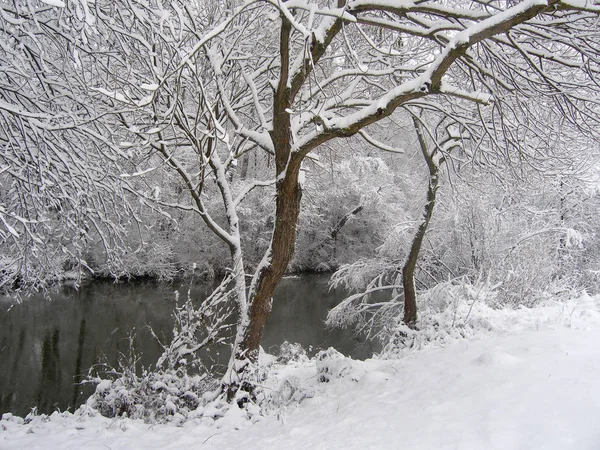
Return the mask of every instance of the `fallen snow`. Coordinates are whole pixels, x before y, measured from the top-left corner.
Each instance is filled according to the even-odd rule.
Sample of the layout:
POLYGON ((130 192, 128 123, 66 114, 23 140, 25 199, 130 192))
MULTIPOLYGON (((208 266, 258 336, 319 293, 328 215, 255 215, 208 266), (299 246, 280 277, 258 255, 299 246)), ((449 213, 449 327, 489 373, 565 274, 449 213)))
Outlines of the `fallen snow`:
POLYGON ((230 408, 220 420, 201 418, 191 420, 178 427, 173 424, 150 425, 129 419, 108 419, 79 410, 75 415, 55 413, 49 417, 39 416, 26 425, 20 418, 5 416, 0 422, 0 449, 176 449, 192 447, 223 449, 399 449, 600 449, 599 407, 600 403, 600 298, 583 295, 579 300, 513 313, 494 330, 465 340, 457 340, 443 347, 429 347, 409 353, 400 359, 356 361, 331 353, 326 361, 308 360, 273 367, 265 383, 269 391, 290 399, 286 406, 250 420, 245 419, 245 412, 236 407, 230 408), (300 387, 301 398, 301 402, 294 401, 293 386, 300 387))

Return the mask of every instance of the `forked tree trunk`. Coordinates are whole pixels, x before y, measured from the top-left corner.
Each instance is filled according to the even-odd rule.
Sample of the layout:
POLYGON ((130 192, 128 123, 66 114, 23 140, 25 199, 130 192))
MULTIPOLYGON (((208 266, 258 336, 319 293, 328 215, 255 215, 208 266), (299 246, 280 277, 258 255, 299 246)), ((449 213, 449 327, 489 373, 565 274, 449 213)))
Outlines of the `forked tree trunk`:
POLYGON ((230 383, 226 386, 228 400, 232 399, 239 388, 251 394, 253 390, 252 380, 248 378, 248 366, 258 363, 259 347, 271 309, 274 290, 286 271, 294 252, 297 224, 301 206, 302 189, 299 183, 299 172, 304 155, 291 153, 291 130, 290 109, 293 95, 287 82, 289 73, 289 43, 291 24, 283 19, 280 36, 281 68, 279 83, 274 97, 273 120, 273 129, 270 133, 274 148, 276 172, 276 209, 275 222, 271 242, 253 278, 248 295, 248 307, 247 316, 240 321, 231 367, 229 376, 230 383))
POLYGON ((240 323, 240 328, 234 350, 233 361, 235 373, 226 387, 228 400, 232 400, 239 388, 251 394, 254 388, 252 381, 248 379, 248 366, 258 362, 259 348, 270 311, 275 288, 282 278, 294 253, 296 230, 300 209, 302 190, 298 182, 298 177, 300 164, 299 160, 295 165, 292 161, 286 171, 286 176, 276 185, 276 218, 271 243, 258 268, 248 295, 248 305, 247 318, 240 323))
POLYGON ((412 117, 419 142, 420 147, 427 164, 429 173, 429 179, 427 195, 427 201, 424 208, 422 221, 417 230, 413 239, 409 253, 402 270, 402 275, 404 294, 404 311, 403 322, 411 327, 415 326, 417 318, 417 312, 416 293, 414 275, 422 243, 432 216, 435 205, 437 189, 439 182, 439 167, 427 148, 427 144, 420 125, 417 118, 412 117))

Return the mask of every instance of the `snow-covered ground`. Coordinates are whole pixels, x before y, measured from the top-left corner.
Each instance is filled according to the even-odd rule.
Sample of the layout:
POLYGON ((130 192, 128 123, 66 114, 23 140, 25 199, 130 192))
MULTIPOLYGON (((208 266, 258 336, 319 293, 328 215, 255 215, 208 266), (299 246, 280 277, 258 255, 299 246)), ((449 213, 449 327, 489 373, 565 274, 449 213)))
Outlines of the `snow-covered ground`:
POLYGON ((281 409, 247 420, 240 408, 232 407, 218 422, 208 418, 193 419, 178 427, 173 424, 150 425, 128 419, 109 419, 80 411, 74 415, 56 413, 49 417, 37 417, 26 425, 18 418, 4 417, 0 424, 0 449, 179 449, 183 448, 250 449, 600 449, 600 297, 584 296, 569 303, 507 313, 476 311, 471 313, 479 320, 488 313, 487 319, 501 324, 466 340, 457 340, 408 352, 401 359, 357 361, 332 358, 324 363, 311 360, 272 367, 268 388, 278 392, 278 398, 306 397, 299 403, 291 401, 281 409), (318 371, 330 380, 324 382, 318 371))

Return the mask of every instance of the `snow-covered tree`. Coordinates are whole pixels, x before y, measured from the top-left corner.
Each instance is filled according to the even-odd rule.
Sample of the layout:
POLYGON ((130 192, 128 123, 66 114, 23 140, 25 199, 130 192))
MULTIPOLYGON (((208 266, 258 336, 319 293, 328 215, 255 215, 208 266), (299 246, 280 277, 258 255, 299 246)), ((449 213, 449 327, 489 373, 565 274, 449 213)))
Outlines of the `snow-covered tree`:
POLYGON ((366 127, 390 116, 399 106, 418 105, 424 101, 453 117, 480 140, 470 150, 492 155, 494 151, 522 152, 529 150, 521 145, 522 116, 514 108, 527 109, 527 100, 535 97, 538 108, 561 106, 580 127, 593 132, 599 56, 597 18, 600 7, 591 4, 531 0, 516 4, 467 2, 450 5, 433 2, 388 2, 354 0, 331 5, 325 2, 282 2, 254 1, 215 6, 204 14, 201 5, 128 4, 128 8, 118 10, 119 21, 97 4, 97 14, 115 36, 114 47, 124 50, 113 60, 114 74, 98 90, 127 110, 144 112, 134 122, 123 115, 128 131, 143 138, 180 175, 194 201, 193 208, 230 248, 239 312, 238 330, 230 369, 224 379, 231 396, 245 381, 247 370, 257 359, 259 346, 274 292, 292 257, 302 194, 303 161, 324 142, 359 134, 371 145, 389 149, 391 145, 380 143, 369 134, 366 127), (274 156, 275 216, 271 241, 248 286, 246 282, 237 209, 245 194, 268 180, 236 187, 227 175, 238 159, 249 151, 264 151, 274 156), (223 201, 224 220, 221 224, 206 210, 202 196, 210 177, 223 201), (187 167, 193 153, 197 162, 193 173, 187 167))
POLYGON ((452 151, 461 146, 461 138, 460 126, 443 116, 426 119, 426 111, 422 109, 418 111, 407 110, 412 117, 413 131, 415 135, 414 146, 419 148, 427 174, 425 177, 427 186, 422 209, 419 213, 416 221, 406 220, 398 221, 386 237, 386 242, 378 250, 378 254, 370 259, 365 259, 342 266, 332 277, 332 286, 342 285, 350 291, 356 290, 360 292, 350 296, 329 312, 327 323, 331 326, 345 326, 358 322, 363 327, 372 328, 375 323, 385 322, 389 315, 397 313, 398 308, 402 303, 403 311, 403 322, 411 327, 415 326, 417 319, 417 304, 415 278, 422 246, 436 205, 438 188, 442 177, 441 168, 450 156, 452 151), (372 302, 372 294, 384 292, 392 293, 389 302, 372 302), (407 236, 406 231, 410 231, 413 237, 407 236))
MULTIPOLYGON (((437 183, 424 174, 416 177, 429 183, 427 198, 419 193, 421 205, 425 203, 425 212, 413 214, 416 224, 402 220, 388 235, 374 257, 345 265, 332 276, 333 285, 342 285, 354 293, 329 312, 328 323, 333 326, 354 327, 359 332, 378 336, 388 343, 390 329, 396 330, 404 311, 404 324, 414 325, 417 317, 407 321, 407 315, 416 313, 414 286, 407 286, 406 267, 412 268, 422 300, 419 304, 426 316, 417 325, 426 327, 432 309, 448 304, 461 291, 466 299, 473 293, 484 293, 470 297, 473 301, 484 298, 495 307, 531 306, 550 298, 570 298, 582 289, 597 291, 597 268, 600 260, 595 243, 596 227, 589 214, 597 204, 597 144, 578 134, 567 123, 548 129, 544 140, 536 142, 541 136, 529 137, 528 145, 539 149, 537 158, 522 155, 522 163, 501 162, 498 154, 494 163, 468 157, 462 148, 470 146, 468 141, 451 153, 446 150, 438 161, 449 169, 447 178, 434 166, 434 172, 441 176, 437 183), (433 204, 437 204, 432 230, 425 235, 433 204), (444 186, 436 196, 437 184, 444 186)), ((441 150, 455 144, 448 138, 445 146, 436 134, 440 127, 423 127, 429 136, 436 136, 429 146, 441 150)), ((422 141, 422 135, 414 138, 416 142, 422 141)), ((413 332, 403 327, 401 333, 413 332)))
MULTIPOLYGON (((518 111, 506 111, 512 104, 526 108, 528 99, 535 98, 539 108, 560 106, 569 113, 567 119, 592 132, 597 108, 595 79, 599 60, 597 16, 599 6, 568 2, 525 1, 517 4, 466 2, 450 5, 433 2, 400 2, 355 0, 331 5, 324 2, 248 2, 230 10, 227 16, 196 40, 192 49, 184 54, 175 72, 179 74, 191 60, 206 59, 215 98, 210 108, 223 113, 221 128, 230 132, 228 148, 240 153, 253 146, 275 154, 276 214, 271 243, 252 279, 246 296, 240 298, 241 319, 228 383, 237 387, 241 381, 232 374, 242 374, 248 364, 257 360, 258 348, 271 303, 273 291, 292 257, 302 189, 301 172, 303 160, 322 143, 360 133, 370 144, 386 148, 367 133, 367 127, 389 116, 401 105, 435 104, 482 139, 472 150, 523 151, 518 133, 522 124, 518 111)), ((236 224, 234 214, 228 225, 236 224)))
POLYGON ((126 249, 125 234, 133 221, 130 207, 120 187, 120 162, 128 157, 113 141, 110 130, 101 121, 93 105, 86 101, 95 68, 83 65, 78 53, 87 39, 91 20, 86 2, 73 2, 67 7, 60 1, 33 2, 15 1, 0 5, 0 282, 0 288, 39 289, 62 277, 65 269, 73 269, 73 275, 79 278, 82 271, 90 270, 89 249, 100 245, 109 264, 117 263, 126 249))
MULTIPOLYGON (((93 31, 75 59, 96 76, 87 78, 95 93, 96 107, 122 125, 121 147, 147 156, 147 165, 130 172, 126 178, 141 180, 160 165, 176 173, 191 201, 176 201, 163 197, 160 185, 146 191, 133 182, 127 186, 149 204, 195 212, 230 250, 232 278, 238 309, 237 333, 229 369, 223 381, 230 399, 240 390, 252 391, 251 368, 258 358, 259 346, 271 306, 273 294, 293 255, 307 158, 325 143, 358 135, 370 146, 397 152, 395 144, 378 140, 369 127, 390 117, 400 107, 431 107, 448 116, 462 128, 471 146, 462 146, 465 154, 495 162, 498 154, 544 156, 544 148, 529 145, 526 137, 544 127, 535 117, 550 117, 539 112, 560 109, 564 118, 588 133, 595 133, 598 119, 598 87, 595 80, 600 69, 600 30, 597 24, 600 5, 576 0, 472 1, 446 2, 434 1, 338 0, 337 4, 323 0, 195 2, 124 1, 97 1, 91 9, 85 2, 74 6, 93 31), (239 206, 250 191, 266 185, 274 185, 274 218, 271 239, 248 284, 241 241, 239 206), (237 162, 250 152, 264 152, 274 159, 273 173, 256 180, 239 180, 233 175, 237 162), (211 209, 207 198, 217 195, 222 203, 218 210, 211 209)), ((64 21, 57 23, 56 36, 72 25, 64 21)), ((20 20, 19 13, 12 13, 12 20, 20 20)))

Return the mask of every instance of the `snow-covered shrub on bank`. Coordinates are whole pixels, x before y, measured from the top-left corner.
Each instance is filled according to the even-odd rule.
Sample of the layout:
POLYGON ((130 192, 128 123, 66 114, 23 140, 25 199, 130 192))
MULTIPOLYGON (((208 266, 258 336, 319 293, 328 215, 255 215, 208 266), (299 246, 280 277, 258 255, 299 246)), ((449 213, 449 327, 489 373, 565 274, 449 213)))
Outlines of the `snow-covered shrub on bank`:
POLYGON ((160 281, 169 281, 175 278, 178 274, 177 263, 176 265, 177 258, 169 244, 156 238, 155 241, 134 252, 133 251, 121 256, 121 257, 100 265, 95 270, 96 275, 117 279, 146 278, 151 278, 160 281))
POLYGON ((433 288, 420 293, 419 298, 420 309, 417 323, 414 329, 403 324, 401 315, 395 316, 393 320, 380 324, 382 330, 379 336, 384 345, 383 356, 395 356, 407 349, 419 349, 429 345, 440 345, 461 339, 470 337, 479 332, 492 330, 494 322, 488 319, 493 312, 498 298, 497 286, 491 286, 488 282, 480 281, 474 284, 470 283, 465 277, 438 284, 433 288))
POLYGON ((282 364, 286 364, 292 362, 305 361, 307 358, 306 350, 302 346, 301 344, 284 341, 281 345, 279 349, 279 354, 277 358, 277 362, 282 364))
POLYGON ((402 285, 390 281, 382 275, 372 280, 363 290, 348 297, 329 312, 327 322, 329 326, 349 327, 371 339, 377 339, 384 347, 382 354, 387 357, 395 357, 407 350, 418 349, 431 345, 441 345, 478 334, 500 329, 508 318, 527 309, 525 305, 542 305, 546 302, 564 300, 565 294, 572 298, 576 296, 576 292, 563 285, 563 295, 545 290, 532 299, 525 298, 518 304, 506 305, 506 283, 494 282, 491 275, 474 279, 464 276, 439 283, 418 293, 418 318, 414 328, 407 326, 402 322, 403 316, 402 285))
POLYGON ((299 344, 285 341, 280 347, 279 353, 276 357, 262 352, 259 359, 261 368, 260 385, 257 390, 256 401, 264 411, 274 411, 291 404, 297 404, 314 395, 314 390, 306 381, 302 375, 307 373, 314 365, 314 360, 309 359, 303 347, 299 344))
POLYGON ((356 371, 355 361, 346 357, 332 347, 331 347, 326 350, 322 350, 315 356, 316 364, 317 378, 319 382, 326 383, 338 378, 346 378, 348 377, 354 381, 358 380, 360 372, 356 371))
POLYGON ((542 324, 559 324, 570 327, 581 317, 589 321, 589 314, 595 315, 594 320, 600 320, 600 296, 589 296, 585 291, 577 293, 573 292, 568 300, 559 296, 538 301, 532 308, 522 305, 513 308, 499 307, 499 296, 498 285, 491 285, 487 280, 472 284, 463 278, 442 283, 420 294, 421 308, 415 330, 402 323, 400 315, 394 321, 387 324, 380 337, 385 347, 379 357, 395 359, 410 352, 432 346, 436 347, 448 345, 457 341, 487 334, 521 330, 526 331, 539 328, 542 324))
POLYGON ((320 351, 310 359, 299 344, 291 344, 286 342, 281 346, 279 356, 274 356, 261 353, 261 380, 256 401, 263 412, 280 412, 288 406, 298 404, 312 397, 327 384, 339 382, 358 382, 365 374, 364 362, 355 360, 345 356, 332 347, 320 351))
MULTIPOLYGON (((209 345, 223 342, 231 325, 232 304, 230 298, 229 284, 231 280, 227 277, 215 291, 198 306, 195 306, 188 291, 187 299, 181 304, 177 304, 173 314, 175 321, 171 342, 163 344, 164 351, 152 370, 143 369, 138 375, 136 356, 130 339, 130 355, 122 357, 118 368, 109 370, 105 373, 111 378, 93 377, 91 381, 97 383, 96 391, 88 401, 88 405, 107 417, 124 416, 142 419, 148 422, 167 421, 173 420, 180 422, 198 414, 197 409, 215 398, 214 391, 218 389, 219 383, 204 365, 198 353, 209 345)), ((178 303, 178 293, 175 298, 178 303)))
POLYGON ((478 304, 484 304, 489 308, 497 306, 498 298, 497 286, 490 285, 489 280, 471 283, 466 276, 435 285, 433 288, 419 292, 418 300, 419 306, 418 321, 414 330, 402 323, 403 304, 402 299, 402 285, 389 284, 381 276, 371 282, 365 290, 347 298, 329 312, 327 320, 327 325, 341 327, 354 327, 357 333, 364 334, 367 338, 378 339, 385 347, 414 347, 418 340, 445 339, 444 335, 448 334, 447 338, 452 339, 464 334, 463 327, 473 320, 471 314, 478 304))
POLYGON ((109 417, 126 416, 131 418, 140 419, 150 423, 173 420, 181 422, 185 419, 202 404, 202 394, 216 388, 215 381, 205 373, 201 375, 190 375, 183 366, 177 370, 162 370, 150 371, 144 370, 140 376, 136 374, 133 368, 118 372, 113 372, 115 379, 111 381, 107 379, 100 381, 93 396, 89 399, 87 405, 97 410, 104 416, 109 417))

